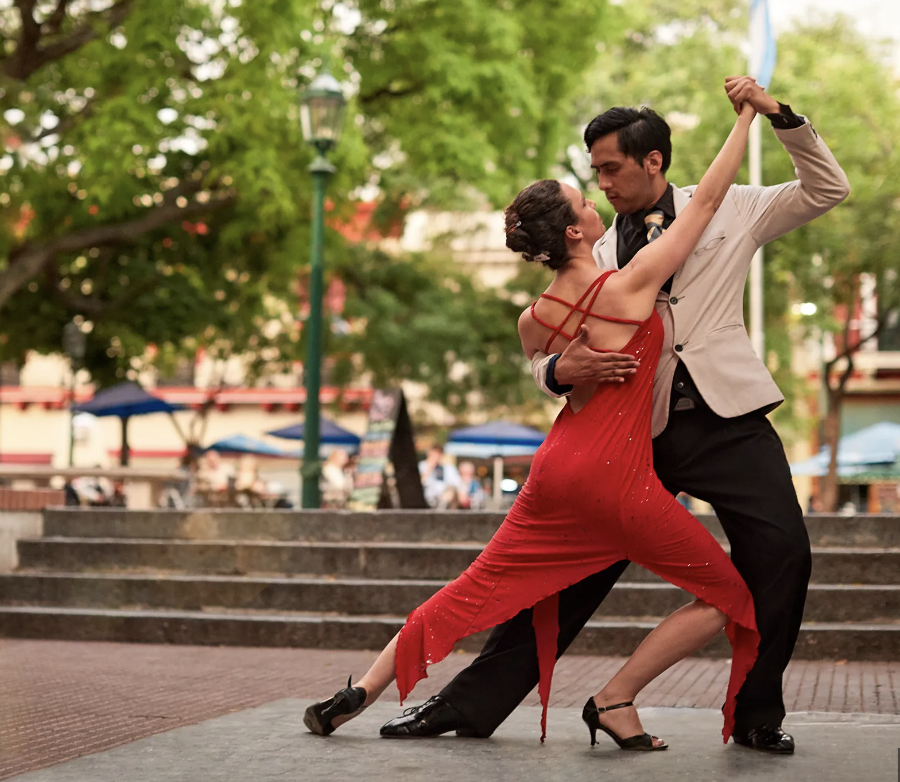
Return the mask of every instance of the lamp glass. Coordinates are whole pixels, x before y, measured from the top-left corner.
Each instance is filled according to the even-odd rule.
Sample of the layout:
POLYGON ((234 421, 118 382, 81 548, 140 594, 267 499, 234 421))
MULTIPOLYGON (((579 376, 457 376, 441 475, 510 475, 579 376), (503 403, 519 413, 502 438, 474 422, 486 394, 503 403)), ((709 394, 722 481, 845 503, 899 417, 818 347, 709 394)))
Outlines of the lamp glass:
POLYGON ((342 128, 345 100, 339 83, 330 73, 322 73, 316 77, 307 89, 302 99, 300 110, 301 125, 305 140, 321 151, 329 149, 337 143, 342 128))

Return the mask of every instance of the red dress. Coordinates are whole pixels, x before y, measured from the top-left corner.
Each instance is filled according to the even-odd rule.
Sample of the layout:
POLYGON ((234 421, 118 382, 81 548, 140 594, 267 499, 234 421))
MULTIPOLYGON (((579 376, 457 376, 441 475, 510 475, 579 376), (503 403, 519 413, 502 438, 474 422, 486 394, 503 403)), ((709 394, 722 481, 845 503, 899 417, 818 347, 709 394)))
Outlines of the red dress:
MULTIPOLYGON (((470 568, 410 614, 399 636, 396 659, 397 683, 402 703, 417 682, 427 676, 426 667, 445 658, 459 639, 509 620, 525 608, 533 607, 540 675, 539 691, 542 704, 542 742, 546 732, 546 711, 557 650, 559 591, 626 558, 721 610, 728 618, 726 632, 734 651, 725 707, 724 741, 734 730, 734 699, 756 659, 759 638, 751 594, 727 555, 709 532, 663 488, 653 469, 651 433, 652 384, 662 345, 663 325, 656 311, 643 323, 600 316, 589 311, 611 271, 596 279, 568 314, 583 313, 579 325, 589 316, 637 325, 637 330, 621 351, 639 358, 641 365, 629 383, 600 385, 585 406, 576 413, 566 404, 533 460, 529 477, 504 522, 470 568), (592 291, 589 305, 581 307, 592 291)), ((558 333, 572 340, 560 327, 544 324, 553 330, 548 347, 558 333)))

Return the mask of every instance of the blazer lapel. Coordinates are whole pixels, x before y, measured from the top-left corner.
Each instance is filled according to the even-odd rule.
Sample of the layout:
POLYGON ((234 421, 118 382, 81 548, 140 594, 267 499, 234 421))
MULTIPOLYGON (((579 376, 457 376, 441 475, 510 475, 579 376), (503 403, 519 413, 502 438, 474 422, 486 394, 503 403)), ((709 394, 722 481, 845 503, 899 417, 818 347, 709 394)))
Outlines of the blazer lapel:
MULTIPOLYGON (((673 184, 673 201, 676 218, 680 214, 690 201, 691 194, 684 190, 673 184)), ((675 291, 685 265, 683 263, 676 271, 673 277, 672 291, 675 291)))
POLYGON ((676 217, 680 214, 690 201, 691 193, 682 189, 677 186, 673 185, 673 200, 676 217))

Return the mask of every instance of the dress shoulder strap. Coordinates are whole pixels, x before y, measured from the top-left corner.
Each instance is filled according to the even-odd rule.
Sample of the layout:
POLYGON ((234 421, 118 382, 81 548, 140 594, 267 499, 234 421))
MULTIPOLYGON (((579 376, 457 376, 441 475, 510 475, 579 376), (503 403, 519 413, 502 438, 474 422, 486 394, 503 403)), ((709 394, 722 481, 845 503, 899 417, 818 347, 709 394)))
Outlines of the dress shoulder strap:
POLYGON ((592 308, 601 290, 606 282, 617 270, 607 270, 594 279, 577 302, 573 304, 556 296, 544 293, 540 297, 563 304, 569 307, 569 311, 559 325, 555 326, 543 320, 536 314, 535 309, 537 302, 531 304, 531 313, 533 318, 552 332, 546 343, 544 353, 550 353, 550 347, 557 336, 562 336, 569 341, 573 340, 588 317, 592 317, 609 322, 638 326, 642 325, 642 321, 624 319, 592 312, 592 308), (569 334, 564 331, 564 326, 576 312, 582 314, 573 334, 569 334), (584 302, 590 295, 590 300, 585 307, 584 302))

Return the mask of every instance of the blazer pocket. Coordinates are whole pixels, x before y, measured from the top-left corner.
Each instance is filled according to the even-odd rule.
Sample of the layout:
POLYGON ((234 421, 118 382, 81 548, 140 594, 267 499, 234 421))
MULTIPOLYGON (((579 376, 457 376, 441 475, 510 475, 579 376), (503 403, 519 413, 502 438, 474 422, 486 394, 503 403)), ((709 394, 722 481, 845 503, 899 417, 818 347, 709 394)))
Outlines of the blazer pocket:
POLYGON ((694 252, 695 255, 700 255, 709 253, 719 248, 726 238, 725 234, 723 233, 712 238, 701 246, 697 247, 694 252))
POLYGON ((706 334, 709 336, 730 330, 741 329, 746 331, 744 324, 738 323, 734 323, 721 326, 711 330, 706 334))

